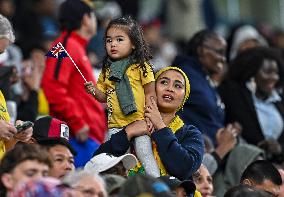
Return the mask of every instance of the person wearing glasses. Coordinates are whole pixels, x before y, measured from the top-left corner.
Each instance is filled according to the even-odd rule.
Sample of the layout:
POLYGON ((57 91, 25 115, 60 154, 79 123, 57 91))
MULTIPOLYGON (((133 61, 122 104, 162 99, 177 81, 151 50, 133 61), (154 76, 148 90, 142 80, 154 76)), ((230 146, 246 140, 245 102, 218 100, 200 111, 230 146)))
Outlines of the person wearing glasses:
POLYGON ((180 55, 177 56, 172 64, 182 69, 190 80, 191 86, 191 92, 190 99, 188 99, 179 114, 185 123, 195 125, 199 130, 210 138, 215 145, 216 143, 216 134, 219 129, 224 128, 230 132, 236 137, 240 129, 233 124, 228 125, 226 126, 224 122, 225 118, 224 109, 225 107, 216 89, 217 81, 214 77, 223 74, 226 64, 226 59, 225 54, 227 45, 225 39, 214 32, 209 30, 202 30, 198 32, 188 41, 187 46, 186 54, 180 55))

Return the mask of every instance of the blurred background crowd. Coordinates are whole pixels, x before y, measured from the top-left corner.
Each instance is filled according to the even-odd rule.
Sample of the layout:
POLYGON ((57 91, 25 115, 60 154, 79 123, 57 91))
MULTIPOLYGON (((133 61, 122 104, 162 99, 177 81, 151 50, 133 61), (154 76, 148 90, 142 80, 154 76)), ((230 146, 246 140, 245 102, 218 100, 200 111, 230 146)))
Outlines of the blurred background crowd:
MULTIPOLYGON (((115 0, 99 0, 85 1, 93 8, 97 20, 96 32, 86 45, 86 53, 91 64, 93 77, 97 80, 102 68, 102 61, 106 54, 104 43, 105 30, 111 19, 130 14, 142 27, 145 39, 151 49, 153 70, 156 72, 162 68, 172 65, 179 67, 186 73, 190 81, 191 93, 188 100, 179 114, 185 123, 195 125, 202 133, 205 145, 203 163, 199 169, 191 178, 202 196, 238 196, 236 193, 243 192, 239 196, 252 196, 254 192, 259 196, 284 196, 284 188, 282 184, 284 173, 284 104, 283 96, 284 81, 284 0, 115 0), (253 163, 260 159, 264 159, 270 163, 253 163), (265 189, 264 194, 256 188, 265 189), (256 176, 262 169, 264 174, 256 176), (241 183, 248 186, 235 186, 241 183), (250 172, 243 173, 246 168, 250 172), (252 163, 252 169, 247 168, 252 163)), ((0 13, 11 22, 16 38, 0 56, 0 88, 5 98, 11 123, 15 124, 16 120, 37 122, 39 118, 50 115, 50 104, 45 93, 53 94, 54 89, 46 90, 42 83, 45 74, 46 60, 45 54, 50 50, 55 39, 60 36, 62 30, 59 22, 60 6, 65 0, 0 0, 0 13)), ((91 166, 102 166, 99 173, 112 169, 108 174, 118 174, 124 169, 120 177, 108 177, 103 179, 90 171, 75 171, 64 178, 64 183, 78 190, 86 196, 92 196, 91 192, 83 190, 85 186, 101 188, 99 196, 115 196, 120 189, 125 196, 137 196, 124 191, 131 189, 124 186, 129 184, 138 185, 143 183, 145 191, 155 196, 167 196, 168 190, 161 185, 153 191, 146 190, 155 184, 157 180, 150 177, 137 176, 126 181, 126 171, 131 168, 123 162, 124 156, 115 161, 104 154, 101 158, 92 158, 93 162, 108 161, 113 164, 87 164, 102 141, 96 134, 90 137, 94 142, 83 136, 76 135, 75 128, 79 129, 74 122, 70 123, 62 117, 55 117, 64 120, 70 128, 70 143, 58 142, 47 145, 49 154, 55 154, 61 146, 67 147, 67 163, 62 174, 55 170, 53 177, 62 178, 76 167, 91 166), (88 178, 97 180, 92 183, 88 178)), ((0 166, 1 185, 17 197, 19 191, 12 192, 14 186, 5 175, 9 174, 13 170, 8 167, 13 160, 15 169, 21 161, 32 160, 54 170, 47 158, 36 156, 39 152, 46 153, 38 147, 30 147, 25 144, 15 148, 5 156, 0 166), (25 155, 20 150, 31 151, 25 155), (23 158, 16 159, 19 154, 23 158)), ((164 181, 177 196, 185 196, 192 191, 193 183, 164 176, 164 181), (183 192, 179 192, 178 187, 184 188, 183 192)), ((56 186, 59 194, 82 195, 59 186, 54 179, 41 182, 26 184, 35 184, 39 187, 56 186)), ((106 132, 106 113, 104 118, 97 120, 96 125, 102 124, 102 133, 106 132)), ((29 186, 25 185, 19 189, 26 190, 29 186)), ((49 122, 47 131, 52 129, 49 122)), ((41 176, 45 173, 42 167, 41 176)), ((72 19, 72 13, 68 13, 72 19)), ((104 110, 105 106, 99 106, 104 110)))

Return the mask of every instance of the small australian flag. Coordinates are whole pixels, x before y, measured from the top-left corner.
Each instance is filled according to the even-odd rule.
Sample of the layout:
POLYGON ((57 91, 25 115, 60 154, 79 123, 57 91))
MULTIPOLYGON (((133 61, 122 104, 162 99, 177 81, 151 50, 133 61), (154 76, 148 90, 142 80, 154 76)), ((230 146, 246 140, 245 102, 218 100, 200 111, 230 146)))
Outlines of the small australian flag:
POLYGON ((49 52, 45 55, 48 57, 59 58, 63 58, 68 57, 68 55, 65 50, 63 46, 62 47, 61 43, 56 44, 50 51, 47 51, 49 52))

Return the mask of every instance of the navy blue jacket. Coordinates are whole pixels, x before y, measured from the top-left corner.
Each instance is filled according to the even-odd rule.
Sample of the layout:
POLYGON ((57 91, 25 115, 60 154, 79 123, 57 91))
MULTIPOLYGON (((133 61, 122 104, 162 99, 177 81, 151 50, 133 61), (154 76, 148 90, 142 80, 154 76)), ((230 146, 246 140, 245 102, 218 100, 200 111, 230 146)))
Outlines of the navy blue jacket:
MULTIPOLYGON (((204 152, 204 145, 201 133, 198 129, 191 125, 185 125, 173 134, 171 130, 167 127, 160 130, 154 132, 151 136, 152 140, 156 143, 158 152, 162 162, 170 175, 175 177, 181 180, 190 179, 193 173, 198 170, 201 164, 204 152)), ((117 133, 112 135, 110 140, 104 143, 98 148, 94 154, 95 155, 102 153, 109 153, 115 156, 120 156, 126 153, 129 147, 132 146, 132 140, 130 141, 128 140, 127 135, 124 129, 117 133)))
POLYGON ((181 68, 186 74, 189 79, 190 83, 190 95, 183 108, 183 110, 180 110, 178 114, 185 123, 186 124, 190 124, 196 126, 201 132, 205 134, 215 143, 215 139, 216 131, 220 128, 224 127, 224 109, 221 107, 222 103, 217 91, 216 88, 211 85, 206 74, 202 69, 201 63, 195 58, 190 57, 186 56, 177 56, 172 65, 181 68))

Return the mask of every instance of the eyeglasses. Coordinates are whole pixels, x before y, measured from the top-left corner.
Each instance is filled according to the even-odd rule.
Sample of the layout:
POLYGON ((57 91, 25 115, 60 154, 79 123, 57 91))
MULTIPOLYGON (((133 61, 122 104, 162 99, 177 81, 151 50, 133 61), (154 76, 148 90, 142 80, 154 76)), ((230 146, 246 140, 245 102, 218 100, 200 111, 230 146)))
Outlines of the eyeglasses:
POLYGON ((207 49, 212 51, 217 54, 221 56, 225 56, 225 49, 221 48, 222 49, 217 49, 208 45, 204 44, 202 46, 207 49))

